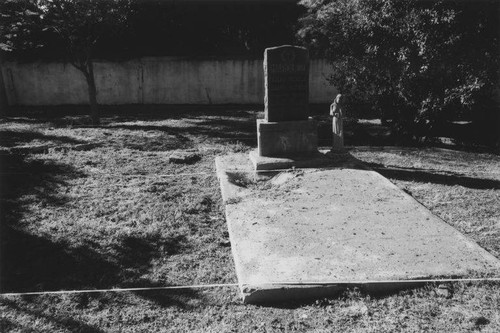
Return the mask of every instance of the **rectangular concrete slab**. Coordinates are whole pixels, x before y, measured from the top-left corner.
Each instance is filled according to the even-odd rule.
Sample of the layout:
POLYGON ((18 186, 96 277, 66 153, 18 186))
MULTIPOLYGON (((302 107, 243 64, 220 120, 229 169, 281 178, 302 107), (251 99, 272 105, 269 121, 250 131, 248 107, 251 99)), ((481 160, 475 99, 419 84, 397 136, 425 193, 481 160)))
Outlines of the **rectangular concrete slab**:
POLYGON ((500 261, 442 220, 381 175, 350 160, 338 165, 320 169, 316 168, 262 173, 257 176, 247 155, 238 154, 216 158, 216 165, 226 209, 226 216, 239 284, 245 302, 255 303, 309 297, 325 297, 344 287, 365 283, 384 288, 397 288, 408 285, 403 280, 464 276, 471 273, 500 274, 500 261))

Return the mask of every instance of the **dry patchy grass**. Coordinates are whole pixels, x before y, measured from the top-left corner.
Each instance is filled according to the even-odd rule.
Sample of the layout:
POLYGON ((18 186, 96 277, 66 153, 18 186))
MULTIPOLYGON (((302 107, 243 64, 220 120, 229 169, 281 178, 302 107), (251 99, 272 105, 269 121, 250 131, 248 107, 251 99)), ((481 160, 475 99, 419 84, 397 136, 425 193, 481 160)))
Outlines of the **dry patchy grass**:
MULTIPOLYGON (((214 156, 233 151, 245 151, 255 146, 255 112, 232 110, 212 113, 191 112, 135 118, 112 116, 103 119, 104 126, 97 128, 78 126, 78 120, 9 119, 0 123, 2 164, 2 271, 1 292, 155 286, 236 282, 219 190, 214 170, 214 156), (188 150, 199 154, 201 158, 193 164, 171 164, 167 157, 175 150, 188 150)), ((493 283, 450 283, 447 295, 438 294, 436 285, 388 295, 370 295, 357 290, 347 291, 332 299, 267 307, 241 304, 236 287, 202 290, 156 291, 4 297, 0 298, 0 328, 6 332, 384 332, 467 332, 471 331, 500 332, 500 285, 493 283)), ((500 258, 500 156, 492 154, 427 148, 366 147, 358 146, 351 153, 386 176, 446 221, 476 241, 496 256, 500 258)))

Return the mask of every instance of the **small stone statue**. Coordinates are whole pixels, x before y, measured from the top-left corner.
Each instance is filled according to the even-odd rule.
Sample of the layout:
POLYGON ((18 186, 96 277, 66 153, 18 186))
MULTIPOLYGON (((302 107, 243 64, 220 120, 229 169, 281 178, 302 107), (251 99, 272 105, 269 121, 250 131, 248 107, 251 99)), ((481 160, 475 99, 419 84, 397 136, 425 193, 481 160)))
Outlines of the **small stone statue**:
POLYGON ((332 150, 344 150, 344 137, 343 128, 344 106, 344 99, 342 95, 338 94, 333 102, 330 106, 330 116, 333 116, 332 123, 333 139, 332 146, 332 150))

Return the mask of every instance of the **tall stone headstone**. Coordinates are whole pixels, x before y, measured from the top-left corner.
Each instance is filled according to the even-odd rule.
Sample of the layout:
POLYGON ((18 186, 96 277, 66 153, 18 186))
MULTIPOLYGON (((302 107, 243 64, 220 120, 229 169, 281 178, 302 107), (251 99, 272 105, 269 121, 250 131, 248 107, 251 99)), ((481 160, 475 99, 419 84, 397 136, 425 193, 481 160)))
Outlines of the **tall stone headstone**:
POLYGON ((301 47, 285 45, 266 49, 264 55, 265 98, 265 118, 267 122, 288 121, 293 121, 308 120, 309 74, 309 58, 307 49, 301 47))
POLYGON ((257 154, 250 154, 257 169, 260 162, 256 160, 260 157, 300 157, 317 152, 317 122, 308 117, 309 111, 309 58, 307 49, 296 46, 285 45, 266 49, 264 55, 265 99, 265 119, 257 121, 258 145, 257 154))

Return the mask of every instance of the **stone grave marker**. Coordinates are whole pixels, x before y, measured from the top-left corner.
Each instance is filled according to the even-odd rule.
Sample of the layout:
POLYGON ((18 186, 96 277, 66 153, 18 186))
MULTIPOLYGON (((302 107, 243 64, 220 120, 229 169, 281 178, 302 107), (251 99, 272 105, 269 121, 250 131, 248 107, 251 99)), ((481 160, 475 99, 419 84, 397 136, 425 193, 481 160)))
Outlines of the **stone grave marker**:
POLYGON ((309 74, 309 58, 307 49, 295 46, 280 46, 266 49, 264 55, 265 99, 265 118, 267 122, 288 121, 299 121, 308 119, 309 74))
POLYGON ((257 120, 258 144, 258 150, 250 154, 256 169, 268 168, 267 164, 271 163, 278 168, 280 162, 266 160, 264 157, 272 157, 283 158, 308 156, 317 152, 317 122, 308 117, 309 111, 309 56, 306 48, 295 46, 285 45, 266 49, 264 55, 265 101, 265 119, 257 120))

